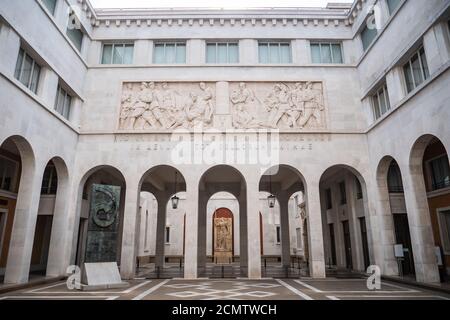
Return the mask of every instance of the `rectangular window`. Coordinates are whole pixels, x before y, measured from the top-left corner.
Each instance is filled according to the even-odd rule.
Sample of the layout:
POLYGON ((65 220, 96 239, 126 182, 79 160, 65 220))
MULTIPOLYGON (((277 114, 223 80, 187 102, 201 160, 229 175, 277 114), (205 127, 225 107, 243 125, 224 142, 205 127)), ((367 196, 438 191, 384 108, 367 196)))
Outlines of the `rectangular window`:
POLYGON ((326 202, 326 206, 327 210, 333 209, 332 208, 332 196, 331 189, 329 188, 325 190, 326 202))
POLYGON ((339 43, 311 43, 311 47, 312 63, 321 63, 325 64, 327 63, 342 64, 343 60, 341 44, 339 43))
POLYGON ((55 110, 64 117, 64 118, 69 119, 72 100, 72 96, 67 93, 67 91, 62 88, 61 85, 58 85, 57 93, 55 101, 55 110))
POLYGON ((372 96, 372 100, 373 110, 375 120, 377 120, 378 119, 388 111, 389 111, 391 107, 388 93, 386 84, 383 84, 379 90, 372 96))
POLYGON ((57 0, 42 0, 42 2, 44 5, 53 16, 56 8, 57 0))
POLYGON ((66 30, 66 34, 72 43, 80 53, 81 51, 84 33, 81 29, 81 25, 79 20, 74 11, 71 11, 71 12, 69 16, 69 20, 68 25, 66 30), (75 24, 73 20, 73 19, 76 19, 75 24))
POLYGON ((165 230, 165 241, 167 244, 170 243, 170 227, 166 227, 165 230))
POLYGON ((298 249, 302 249, 302 239, 301 228, 296 228, 296 245, 298 249))
POLYGON ((220 42, 216 43, 206 43, 206 63, 239 63, 239 50, 238 43, 234 42, 220 42))
POLYGON ((18 80, 29 89, 35 93, 37 92, 38 85, 39 81, 41 68, 31 56, 26 53, 24 49, 20 48, 15 70, 15 78, 18 80))
POLYGON ((155 43, 154 48, 153 62, 156 64, 177 64, 186 63, 186 44, 179 42, 164 42, 162 43, 155 43))
POLYGON ((3 190, 11 192, 15 192, 15 180, 17 172, 18 167, 16 162, 7 158, 3 157, 0 156, 0 189, 3 190))
POLYGON ((363 46, 364 51, 366 51, 373 42, 376 37, 378 33, 376 28, 370 28, 366 25, 362 31, 360 35, 361 35, 361 38, 363 46))
POLYGON ((363 198, 363 193, 361 184, 358 178, 355 178, 356 190, 356 197, 358 200, 363 198))
POLYGON ((449 161, 447 155, 442 155, 442 156, 429 162, 429 166, 431 174, 432 184, 432 190, 437 190, 445 188, 450 187, 450 174, 449 161))
POLYGON ((346 189, 345 182, 341 182, 340 184, 339 182, 340 198, 340 203, 341 205, 345 205, 347 202, 346 193, 346 189))
POLYGON ((56 195, 58 182, 56 169, 54 165, 51 164, 46 167, 44 172, 42 184, 41 189, 41 194, 48 195, 56 195))
POLYGON ((102 57, 101 64, 133 64, 134 44, 104 44, 103 47, 102 57))
POLYGON ((280 226, 276 226, 276 244, 280 244, 281 242, 281 228, 280 226))
POLYGON ((259 63, 268 64, 292 63, 291 53, 290 42, 258 42, 259 54, 259 63))
POLYGON ((424 48, 423 47, 417 51, 412 57, 403 67, 406 83, 407 88, 408 92, 412 91, 420 85, 427 79, 430 77, 427 61, 424 48))
POLYGON ((390 15, 391 13, 392 15, 399 6, 401 2, 401 0, 387 0, 387 3, 390 15))

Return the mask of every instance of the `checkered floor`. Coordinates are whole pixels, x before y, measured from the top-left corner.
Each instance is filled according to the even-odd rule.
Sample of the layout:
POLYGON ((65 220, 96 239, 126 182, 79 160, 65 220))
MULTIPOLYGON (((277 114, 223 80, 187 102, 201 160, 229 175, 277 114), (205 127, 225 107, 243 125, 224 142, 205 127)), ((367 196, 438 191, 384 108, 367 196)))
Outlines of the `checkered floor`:
POLYGON ((40 300, 44 299, 57 300, 450 300, 450 295, 442 293, 382 281, 381 289, 376 291, 368 290, 364 279, 341 279, 329 278, 324 280, 308 279, 295 280, 291 279, 246 280, 242 279, 228 280, 132 280, 128 288, 86 292, 68 289, 65 282, 60 282, 50 285, 44 285, 8 293, 0 296, 0 300, 40 300))

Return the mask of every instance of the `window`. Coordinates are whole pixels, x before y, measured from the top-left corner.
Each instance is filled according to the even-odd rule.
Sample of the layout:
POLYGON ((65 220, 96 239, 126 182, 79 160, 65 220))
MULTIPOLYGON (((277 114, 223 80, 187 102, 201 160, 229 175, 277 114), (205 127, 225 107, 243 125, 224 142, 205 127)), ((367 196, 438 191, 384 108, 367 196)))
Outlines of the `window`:
POLYGON ((79 26, 81 26, 81 25, 74 11, 71 11, 70 15, 69 16, 69 20, 68 25, 66 30, 66 34, 70 40, 80 53, 82 48, 83 36, 84 36, 83 32, 79 26))
POLYGON ((221 43, 206 43, 206 63, 239 63, 239 50, 238 43, 228 42, 221 43))
POLYGON ((48 195, 56 195, 58 182, 56 169, 54 165, 53 164, 49 164, 45 169, 41 188, 41 194, 48 195))
POLYGON ((41 68, 32 57, 21 48, 18 57, 15 70, 15 78, 18 80, 29 89, 35 93, 37 92, 41 68))
POLYGON ((373 42, 376 37, 378 33, 376 28, 370 28, 366 25, 360 34, 363 46, 364 51, 366 51, 373 42))
POLYGON ((439 225, 443 248, 445 254, 450 254, 450 209, 447 209, 443 210, 438 210, 439 214, 439 225))
POLYGON ((358 200, 363 198, 363 193, 361 184, 358 178, 355 178, 356 190, 356 197, 358 200))
POLYGON ((332 63, 339 64, 343 63, 342 51, 340 43, 311 43, 311 47, 312 63, 332 63))
POLYGON ((276 226, 276 244, 280 244, 281 242, 281 228, 280 226, 276 226))
POLYGON ((417 51, 407 63, 403 67, 404 71, 407 88, 408 92, 412 91, 425 81, 430 76, 428 67, 424 48, 423 47, 417 51))
POLYGON ((154 50, 153 62, 157 64, 171 64, 186 63, 186 43, 169 42, 165 43, 155 43, 154 50))
POLYGON ((64 118, 69 119, 71 105, 72 101, 72 97, 60 86, 62 85, 58 85, 57 93, 55 101, 55 110, 64 117, 64 118))
POLYGON ((0 189, 5 191, 14 192, 15 186, 15 180, 17 172, 17 163, 14 161, 7 158, 3 157, 0 156, 0 189))
POLYGON ((450 187, 450 176, 449 161, 447 155, 443 155, 433 160, 429 161, 429 167, 431 175, 432 183, 432 190, 438 190, 443 188, 450 187))
POLYGON ((341 182, 340 184, 339 182, 340 198, 340 203, 341 205, 345 205, 347 203, 346 192, 345 182, 341 182))
POLYGON ((374 116, 375 120, 377 120, 389 110, 390 110, 390 103, 386 84, 384 84, 372 97, 372 101, 374 116))
POLYGON ((166 244, 170 243, 170 227, 167 226, 165 229, 165 242, 166 244))
POLYGON ((329 188, 325 190, 326 200, 326 206, 327 210, 333 209, 332 208, 332 198, 331 189, 329 188))
POLYGON ((390 14, 394 13, 394 12, 399 6, 401 2, 401 0, 387 0, 387 3, 389 11, 390 14))
POLYGON ((42 2, 44 5, 52 15, 54 15, 56 7, 57 0, 42 0, 42 2))
POLYGON ((301 228, 296 228, 296 245, 298 249, 302 249, 302 239, 301 228))
POLYGON ((280 63, 291 63, 291 53, 290 42, 259 42, 258 46, 259 48, 259 63, 265 63, 269 64, 271 63, 275 64, 280 63))
POLYGON ((101 64, 132 64, 133 62, 134 44, 104 44, 103 47, 102 57, 101 64))
POLYGON ((388 189, 389 193, 404 193, 402 179, 400 169, 397 163, 398 162, 392 161, 388 171, 387 184, 388 182, 388 189))

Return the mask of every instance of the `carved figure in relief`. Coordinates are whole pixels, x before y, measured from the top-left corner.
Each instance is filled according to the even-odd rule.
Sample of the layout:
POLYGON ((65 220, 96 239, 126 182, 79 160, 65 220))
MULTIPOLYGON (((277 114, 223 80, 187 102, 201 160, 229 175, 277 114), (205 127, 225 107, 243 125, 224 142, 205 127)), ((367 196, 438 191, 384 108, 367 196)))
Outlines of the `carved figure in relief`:
POLYGON ((228 238, 230 233, 228 221, 224 218, 219 218, 215 220, 217 236, 216 239, 217 239, 216 250, 224 251, 228 251, 232 250, 229 247, 228 238))
POLYGON ((299 121, 299 128, 304 128, 311 120, 315 120, 319 125, 322 121, 322 112, 324 109, 324 105, 322 99, 322 95, 321 91, 313 89, 313 83, 307 82, 305 86, 305 90, 303 91, 304 107, 304 111, 302 116, 299 121))
POLYGON ((266 108, 269 113, 267 125, 272 128, 278 128, 278 124, 281 119, 285 116, 292 106, 292 102, 290 93, 287 87, 280 84, 275 85, 271 94, 265 99, 266 108))
POLYGON ((236 128, 243 128, 248 129, 261 127, 261 123, 249 112, 250 104, 254 102, 255 98, 254 94, 251 90, 247 88, 245 83, 241 82, 239 85, 238 90, 232 92, 230 99, 234 106, 233 115, 232 113, 233 126, 236 128))
POLYGON ((304 107, 305 103, 304 94, 304 87, 302 83, 295 83, 294 88, 291 92, 291 98, 290 96, 291 102, 292 102, 291 107, 287 112, 287 114, 289 118, 289 127, 294 128, 298 127, 298 121, 300 117, 304 114, 304 107))
POLYGON ((135 102, 135 98, 132 86, 131 84, 127 84, 126 88, 123 92, 121 99, 122 108, 119 117, 119 127, 124 128, 129 117, 131 111, 135 102))

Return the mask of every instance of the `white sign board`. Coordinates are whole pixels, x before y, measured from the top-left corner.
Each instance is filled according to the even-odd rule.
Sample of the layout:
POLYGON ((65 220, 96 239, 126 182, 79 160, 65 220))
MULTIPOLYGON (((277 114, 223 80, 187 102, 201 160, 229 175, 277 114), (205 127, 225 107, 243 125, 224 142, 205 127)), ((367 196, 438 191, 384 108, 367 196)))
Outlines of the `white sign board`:
POLYGON ((438 267, 439 266, 443 266, 443 263, 440 247, 438 246, 435 247, 435 253, 438 267))
POLYGON ((394 253, 396 258, 404 258, 404 252, 403 245, 401 244, 398 244, 394 245, 394 253))

